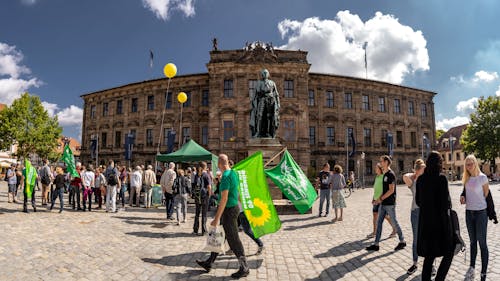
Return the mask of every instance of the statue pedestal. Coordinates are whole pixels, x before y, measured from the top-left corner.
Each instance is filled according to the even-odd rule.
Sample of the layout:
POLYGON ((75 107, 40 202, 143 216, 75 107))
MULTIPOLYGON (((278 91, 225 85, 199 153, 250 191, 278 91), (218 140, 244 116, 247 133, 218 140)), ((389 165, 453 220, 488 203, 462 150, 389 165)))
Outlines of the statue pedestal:
MULTIPOLYGON (((281 151, 284 147, 279 141, 278 139, 268 138, 250 138, 247 143, 248 151, 248 157, 258 151, 261 151, 263 155, 263 164, 265 164, 273 157, 281 151)), ((278 214, 284 215, 285 214, 298 214, 298 212, 291 202, 284 197, 280 189, 270 180, 267 181, 269 188, 270 194, 278 214)), ((268 169, 273 167, 279 164, 281 157, 276 157, 269 165, 264 168, 268 169)), ((310 209, 307 213, 311 213, 310 209)))

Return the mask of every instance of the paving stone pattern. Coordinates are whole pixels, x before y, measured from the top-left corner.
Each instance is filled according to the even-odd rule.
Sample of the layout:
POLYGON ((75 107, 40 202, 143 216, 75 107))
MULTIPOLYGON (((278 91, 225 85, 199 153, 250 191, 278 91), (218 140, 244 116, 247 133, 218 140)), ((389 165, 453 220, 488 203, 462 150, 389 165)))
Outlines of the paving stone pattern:
MULTIPOLYGON (((103 210, 88 212, 77 212, 65 208, 62 214, 58 214, 58 200, 52 213, 40 206, 40 192, 37 193, 38 212, 22 213, 22 204, 7 203, 7 183, 1 182, 0 190, 0 280, 89 280, 117 280, 121 281, 144 280, 230 280, 230 274, 237 270, 238 262, 234 256, 220 256, 210 273, 204 273, 194 261, 208 255, 203 249, 206 238, 192 235, 192 229, 194 206, 189 206, 188 222, 179 226, 173 221, 166 221, 165 209, 128 208, 117 213, 107 213, 103 210)), ((397 215, 408 245, 405 249, 396 252, 392 251, 398 242, 397 238, 388 238, 392 228, 385 222, 379 252, 367 252, 364 248, 372 243, 373 239, 364 238, 371 230, 371 204, 372 188, 357 190, 346 200, 347 206, 342 222, 331 223, 332 216, 318 218, 318 200, 313 208, 313 214, 280 216, 282 227, 279 232, 262 237, 266 247, 262 255, 255 255, 258 246, 244 234, 240 232, 251 270, 248 280, 419 280, 423 259, 419 259, 419 270, 409 277, 405 272, 411 264, 411 247, 412 237, 410 219, 411 192, 403 185, 397 187, 397 215)), ((488 280, 500 280, 500 227, 488 222, 488 244, 490 254, 488 280)), ((469 253, 467 249, 467 261, 464 254, 455 255, 447 280, 462 280, 468 267, 469 253)), ((465 224, 465 207, 459 204, 460 182, 450 184, 451 196, 460 219, 462 236, 468 245, 468 237, 465 224)), ((500 184, 491 184, 491 190, 495 201, 500 204, 500 184)), ((479 281, 480 258, 478 253, 475 278, 479 281)))

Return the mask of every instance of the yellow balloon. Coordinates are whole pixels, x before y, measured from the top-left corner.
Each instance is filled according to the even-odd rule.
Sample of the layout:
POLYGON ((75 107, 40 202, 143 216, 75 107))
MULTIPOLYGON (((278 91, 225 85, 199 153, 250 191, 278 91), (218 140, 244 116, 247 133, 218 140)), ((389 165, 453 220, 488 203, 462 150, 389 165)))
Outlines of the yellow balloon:
POLYGON ((186 102, 187 101, 187 97, 186 93, 182 92, 180 92, 177 97, 177 100, 182 104, 186 102))
POLYGON ((176 75, 177 71, 176 65, 172 63, 167 63, 169 64, 166 64, 163 70, 166 77, 171 78, 172 78, 176 75))

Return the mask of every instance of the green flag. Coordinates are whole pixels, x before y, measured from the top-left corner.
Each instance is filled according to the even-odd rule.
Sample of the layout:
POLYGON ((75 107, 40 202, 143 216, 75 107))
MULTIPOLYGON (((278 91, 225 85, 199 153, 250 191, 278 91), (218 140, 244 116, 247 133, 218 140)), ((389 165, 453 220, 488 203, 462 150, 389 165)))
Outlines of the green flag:
POLYGON ((298 211, 302 214, 311 208, 317 196, 317 193, 310 182, 296 162, 293 159, 289 152, 286 150, 282 159, 278 166, 274 168, 265 171, 266 175, 280 188, 285 195, 294 205, 298 211))
POLYGON ((273 233, 280 229, 281 223, 278 217, 270 195, 264 172, 262 152, 258 151, 251 156, 236 164, 232 169, 238 173, 239 181, 240 200, 242 204, 243 210, 248 220, 256 238, 258 238, 266 234, 273 233))
POLYGON ((36 183, 37 174, 36 169, 32 166, 30 161, 26 159, 25 162, 25 168, 23 171, 24 180, 24 184, 25 192, 27 196, 27 198, 31 198, 34 187, 36 183))
POLYGON ((62 161, 66 164, 68 172, 74 177, 80 177, 77 171, 76 172, 75 160, 71 149, 67 143, 64 148, 62 157, 62 161))

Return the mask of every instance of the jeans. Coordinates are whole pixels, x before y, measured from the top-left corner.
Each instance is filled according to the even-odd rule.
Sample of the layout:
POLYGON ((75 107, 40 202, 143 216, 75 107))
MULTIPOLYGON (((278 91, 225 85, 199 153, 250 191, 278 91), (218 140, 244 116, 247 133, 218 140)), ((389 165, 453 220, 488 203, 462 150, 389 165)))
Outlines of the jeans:
POLYGON ((85 187, 83 191, 83 210, 87 209, 86 208, 86 205, 88 199, 89 207, 88 205, 88 210, 91 211, 92 199, 92 188, 90 187, 85 187))
POLYGON ((383 222, 385 218, 387 214, 390 218, 393 225, 396 229, 400 242, 404 242, 404 237, 402 231, 396 218, 396 216, 395 205, 383 205, 381 204, 379 208, 377 223, 377 229, 376 233, 375 246, 376 244, 377 246, 380 241, 382 230, 383 222))
POLYGON ((263 243, 260 238, 255 238, 254 234, 250 226, 249 222, 244 213, 245 212, 240 212, 238 218, 239 224, 242 226, 243 230, 247 236, 251 238, 259 247, 263 247, 263 243))
POLYGON ((329 189, 320 189, 320 200, 319 211, 319 215, 323 214, 322 213, 324 201, 326 200, 326 207, 325 216, 329 214, 330 206, 331 190, 329 189))
MULTIPOLYGON (((438 269, 437 274, 434 280, 437 281, 444 281, 446 278, 446 276, 451 265, 453 258, 453 252, 450 252, 450 253, 444 256, 443 257, 440 264, 438 269)), ((435 257, 425 257, 424 260, 421 278, 422 281, 430 281, 431 279, 432 270, 433 264, 435 257)))
POLYGON ((111 206, 111 211, 114 212, 116 211, 116 196, 117 192, 116 187, 118 186, 114 185, 116 186, 107 186, 106 193, 106 211, 109 211, 110 209, 110 204, 111 206))
POLYGON ((55 203, 55 200, 58 196, 60 203, 60 211, 64 210, 63 209, 64 202, 63 199, 64 189, 62 188, 57 189, 57 187, 53 192, 51 200, 51 205, 50 209, 52 209, 55 203))
POLYGON ((164 197, 165 195, 166 205, 166 211, 167 219, 173 218, 172 217, 173 211, 174 199, 173 194, 168 192, 165 192, 164 197))
POLYGON ((120 198, 122 203, 122 207, 124 207, 125 203, 125 192, 127 189, 127 184, 125 183, 126 184, 122 184, 121 189, 120 187, 119 198, 120 198))
MULTIPOLYGON (((26 191, 26 187, 25 186, 23 193, 24 195, 23 210, 27 212, 27 202, 28 200, 26 191)), ((32 192, 31 199, 31 203, 34 210, 36 210, 35 195, 35 189, 34 187, 32 192)))
POLYGON ((201 226, 202 234, 206 233, 207 232, 206 225, 207 220, 208 204, 208 196, 204 198, 202 198, 200 203, 195 203, 195 214, 193 230, 196 233, 198 233, 199 226, 200 224, 199 219, 200 221, 200 212, 202 217, 201 220, 201 226))
POLYGON ((413 236, 412 247, 413 262, 417 263, 418 259, 417 248, 418 233, 419 213, 419 208, 415 208, 417 209, 411 210, 411 223, 413 236))
POLYGON ((147 208, 151 207, 152 194, 153 188, 152 190, 152 186, 145 185, 145 207, 147 208))
POLYGON ((486 274, 487 269, 488 265, 489 253, 487 245, 487 227, 488 219, 486 209, 478 211, 466 210, 466 223, 469 236, 470 240, 470 256, 471 254, 470 265, 471 267, 475 267, 475 263, 477 254, 477 245, 478 241, 481 251, 481 262, 482 260, 481 274, 486 274))
POLYGON ((102 206, 102 196, 100 187, 96 188, 93 188, 93 191, 95 195, 94 194, 95 198, 95 203, 97 203, 99 208, 103 207, 102 206))
POLYGON ((182 214, 182 221, 186 221, 187 211, 187 205, 188 195, 187 193, 185 194, 177 194, 175 197, 176 210, 177 220, 179 223, 181 220, 181 212, 182 214))
POLYGON ((75 209, 75 204, 77 204, 77 208, 80 209, 81 209, 80 200, 81 194, 80 189, 82 189, 78 186, 70 186, 70 195, 72 203, 72 208, 75 209))

